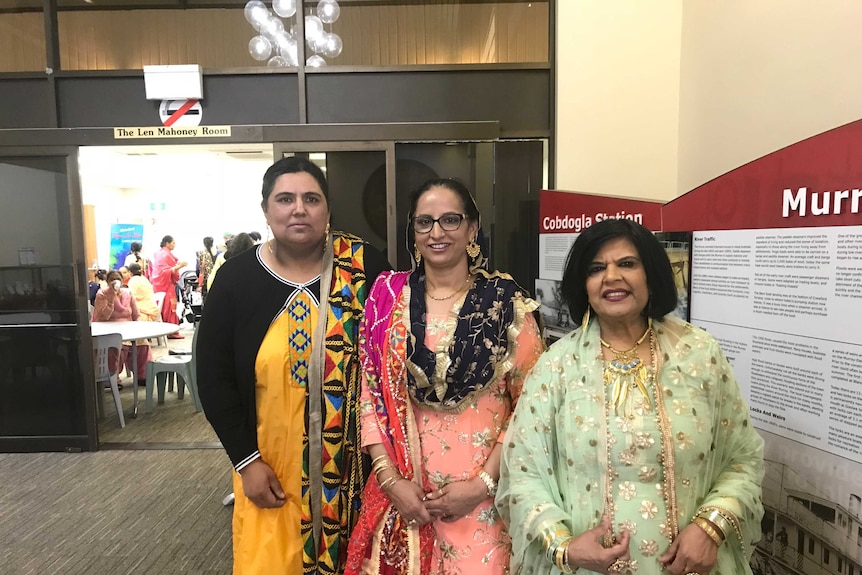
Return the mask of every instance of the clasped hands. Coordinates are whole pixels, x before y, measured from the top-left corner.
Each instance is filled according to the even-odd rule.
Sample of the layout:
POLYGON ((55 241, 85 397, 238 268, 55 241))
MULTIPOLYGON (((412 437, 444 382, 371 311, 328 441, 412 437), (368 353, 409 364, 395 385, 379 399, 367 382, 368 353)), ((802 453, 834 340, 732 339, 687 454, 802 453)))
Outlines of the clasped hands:
MULTIPOLYGON (((439 489, 426 493, 414 481, 398 480, 385 491, 405 521, 413 525, 424 525, 438 518, 446 522, 452 522, 466 515, 488 497, 486 485, 478 477, 469 480, 453 482, 439 489)), ((269 465, 261 459, 257 459, 242 469, 240 473, 242 481, 243 493, 259 508, 277 508, 286 504, 286 495, 275 473, 269 465)))
MULTIPOLYGON (((572 539, 567 548, 568 565, 610 575, 626 575, 636 570, 631 569, 629 547, 631 537, 626 529, 616 536, 612 546, 606 547, 601 542, 611 529, 611 520, 606 514, 599 525, 572 539)), ((692 573, 700 575, 708 575, 717 560, 717 546, 701 528, 690 523, 678 536, 666 551, 658 559, 664 571, 671 575, 688 575, 692 573)))
POLYGON ((402 479, 395 482, 387 489, 386 493, 404 520, 410 525, 421 526, 438 519, 445 522, 453 522, 470 513, 483 501, 488 498, 487 487, 481 479, 476 477, 468 480, 452 482, 443 487, 426 493, 419 485, 412 481, 402 479))

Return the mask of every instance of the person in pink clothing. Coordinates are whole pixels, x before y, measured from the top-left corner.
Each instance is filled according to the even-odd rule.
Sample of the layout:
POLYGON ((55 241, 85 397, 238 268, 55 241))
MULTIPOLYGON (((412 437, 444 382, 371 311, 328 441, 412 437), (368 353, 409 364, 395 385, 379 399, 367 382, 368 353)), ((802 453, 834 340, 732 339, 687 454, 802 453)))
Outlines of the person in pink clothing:
MULTIPOLYGON (((180 321, 176 313, 177 303, 177 284, 180 278, 179 270, 186 266, 187 262, 178 260, 172 251, 175 247, 176 242, 172 236, 166 234, 160 243, 161 249, 155 255, 151 282, 156 293, 161 292, 165 293, 161 311, 162 321, 179 325, 180 321)), ((172 334, 166 337, 170 339, 183 339, 181 334, 172 334)))
POLYGON ((501 575, 509 572, 510 540, 494 505, 503 436, 526 375, 545 348, 533 313, 538 307, 508 274, 486 271, 478 211, 469 191, 457 181, 445 179, 428 181, 412 197, 408 231, 408 242, 415 251, 416 267, 412 272, 384 272, 372 286, 360 330, 360 355, 364 374, 360 407, 362 444, 372 460, 372 473, 364 491, 359 520, 350 541, 345 575, 442 575, 446 574, 501 575))
MULTIPOLYGON (((107 287, 101 288, 96 295, 92 317, 92 321, 99 322, 111 322, 138 321, 140 316, 135 298, 129 289, 122 285, 122 274, 117 270, 111 270, 106 277, 107 287)), ((138 386, 145 386, 147 364, 152 358, 148 340, 138 340, 137 364, 138 386)), ((131 369, 131 349, 130 345, 124 345, 119 357, 114 353, 110 354, 108 360, 112 372, 116 371, 118 363, 131 369)))

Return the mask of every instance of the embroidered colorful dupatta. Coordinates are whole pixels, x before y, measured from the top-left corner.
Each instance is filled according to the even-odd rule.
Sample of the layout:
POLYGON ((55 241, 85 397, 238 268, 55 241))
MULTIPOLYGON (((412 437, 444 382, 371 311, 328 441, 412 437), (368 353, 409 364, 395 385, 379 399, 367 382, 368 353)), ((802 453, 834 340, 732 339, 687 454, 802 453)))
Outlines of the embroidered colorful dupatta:
MULTIPOLYGON (((396 316, 397 301, 408 280, 409 272, 395 272, 382 275, 372 288, 366 303, 365 317, 360 327, 360 346, 363 365, 369 388, 377 406, 377 418, 387 453, 405 479, 420 482, 419 440, 406 390, 406 350, 408 333, 396 316), (396 342, 394 350, 390 348, 392 338, 396 342)), ((431 523, 421 527, 409 526, 399 514, 372 474, 369 478, 364 493, 363 512, 351 538, 345 575, 356 575, 369 572, 384 575, 416 575, 429 571, 433 542, 433 533, 431 523), (383 525, 382 532, 377 534, 379 525, 383 525)))

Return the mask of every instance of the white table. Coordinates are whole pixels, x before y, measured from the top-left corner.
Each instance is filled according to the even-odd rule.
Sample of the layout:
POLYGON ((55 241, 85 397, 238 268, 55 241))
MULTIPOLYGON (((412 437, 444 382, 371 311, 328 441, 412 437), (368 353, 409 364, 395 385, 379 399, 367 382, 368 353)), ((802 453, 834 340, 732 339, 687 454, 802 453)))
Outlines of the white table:
POLYGON ((137 366, 137 340, 165 336, 179 331, 179 325, 163 322, 127 321, 112 321, 108 322, 91 322, 91 335, 96 336, 119 333, 123 341, 131 342, 132 351, 133 385, 133 407, 132 418, 136 418, 138 407, 138 386, 139 376, 137 366))

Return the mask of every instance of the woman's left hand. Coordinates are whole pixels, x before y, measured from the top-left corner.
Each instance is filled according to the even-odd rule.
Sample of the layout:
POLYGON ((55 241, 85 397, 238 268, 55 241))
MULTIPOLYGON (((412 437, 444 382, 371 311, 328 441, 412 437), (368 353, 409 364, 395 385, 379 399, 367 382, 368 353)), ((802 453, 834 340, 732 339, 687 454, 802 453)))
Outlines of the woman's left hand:
POLYGON ((705 531, 696 524, 690 523, 678 536, 663 555, 658 558, 659 562, 670 575, 686 575, 690 573, 696 573, 700 575, 708 575, 716 563, 718 547, 705 531))
POLYGON ((445 522, 454 522, 470 513, 483 501, 488 498, 487 487, 483 481, 477 477, 464 481, 457 481, 449 484, 435 491, 430 492, 425 495, 425 507, 432 516, 438 517, 445 522))

